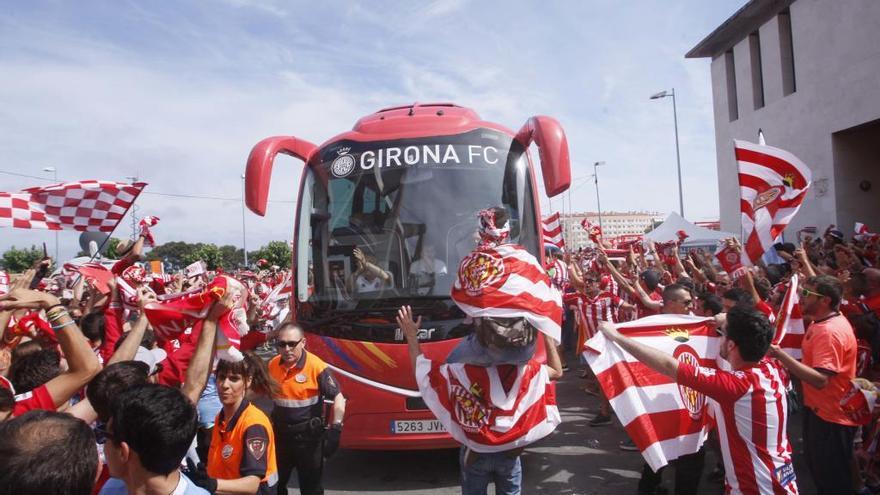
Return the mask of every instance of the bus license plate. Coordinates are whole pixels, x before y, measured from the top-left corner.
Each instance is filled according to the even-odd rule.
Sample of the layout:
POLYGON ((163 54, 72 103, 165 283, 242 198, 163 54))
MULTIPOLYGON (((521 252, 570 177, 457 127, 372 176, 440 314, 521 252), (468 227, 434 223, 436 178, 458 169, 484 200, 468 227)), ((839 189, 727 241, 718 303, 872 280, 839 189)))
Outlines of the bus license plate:
POLYGON ((439 420, 393 420, 391 423, 391 429, 393 434, 414 434, 437 433, 446 432, 445 428, 439 420))

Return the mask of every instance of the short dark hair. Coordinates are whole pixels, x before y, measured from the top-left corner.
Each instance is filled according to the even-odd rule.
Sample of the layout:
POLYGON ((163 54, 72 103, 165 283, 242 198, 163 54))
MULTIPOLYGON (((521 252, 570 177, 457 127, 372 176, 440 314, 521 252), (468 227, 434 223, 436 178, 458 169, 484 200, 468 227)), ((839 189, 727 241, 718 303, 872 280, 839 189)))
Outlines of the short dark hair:
MULTIPOLYGON (((147 349, 153 349, 156 344, 156 340, 154 331, 151 328, 147 328, 144 332, 140 345, 141 347, 145 347, 147 349)), ((114 351, 118 349, 125 340, 130 333, 131 332, 127 332, 122 334, 115 344, 114 351)))
POLYGON ((644 281, 649 291, 654 291, 659 284, 661 279, 661 275, 659 271, 653 268, 649 268, 641 273, 638 277, 643 281, 644 281))
POLYGON ((86 423, 69 415, 52 411, 34 410, 0 424, 0 484, 4 493, 62 495, 88 495, 92 492, 98 468, 98 458, 94 434, 86 423))
POLYGON ((3 386, 0 386, 0 411, 4 412, 11 411, 14 407, 15 403, 14 396, 11 390, 3 386))
POLYGON ((714 294, 709 293, 699 294, 698 298, 702 303, 704 308, 710 311, 712 315, 716 315, 724 311, 723 304, 721 298, 714 294))
POLYGON ((692 278, 688 277, 680 277, 675 283, 686 288, 691 294, 694 294, 696 290, 696 286, 695 282, 692 278))
POLYGON ((676 283, 668 285, 664 288, 662 296, 664 305, 671 300, 677 292, 682 291, 688 294, 691 293, 686 286, 676 283))
POLYGON ((758 362, 765 356, 775 333, 775 329, 766 316, 757 309, 738 305, 730 309, 726 316, 727 338, 734 342, 739 347, 740 355, 744 361, 758 362))
POLYGON ((86 387, 86 396, 101 421, 107 422, 111 413, 111 406, 114 399, 123 392, 137 385, 146 384, 149 376, 149 364, 137 361, 125 361, 111 364, 100 371, 86 387))
POLYGON ((722 298, 733 301, 737 305, 743 305, 751 307, 755 307, 756 302, 749 292, 739 287, 736 287, 729 289, 722 294, 722 298))
POLYGON ((98 311, 94 311, 83 316, 80 321, 79 326, 84 336, 91 341, 98 341, 103 342, 105 338, 105 318, 103 312, 98 311))
POLYGON ((9 370, 9 380, 12 382, 17 394, 28 392, 46 383, 53 378, 61 374, 60 361, 60 354, 54 350, 48 349, 42 349, 35 352, 28 354, 13 361, 9 370))
POLYGON ((144 469, 155 474, 166 475, 177 469, 195 437, 198 424, 196 407, 177 389, 155 384, 142 384, 134 387, 122 393, 113 401, 109 424, 112 435, 111 441, 117 444, 125 441, 132 450, 136 452, 144 469))
POLYGON ((828 297, 831 301, 831 309, 836 310, 838 309, 842 296, 843 290, 840 281, 835 277, 828 275, 816 275, 808 278, 806 283, 815 286, 815 291, 823 296, 828 297))

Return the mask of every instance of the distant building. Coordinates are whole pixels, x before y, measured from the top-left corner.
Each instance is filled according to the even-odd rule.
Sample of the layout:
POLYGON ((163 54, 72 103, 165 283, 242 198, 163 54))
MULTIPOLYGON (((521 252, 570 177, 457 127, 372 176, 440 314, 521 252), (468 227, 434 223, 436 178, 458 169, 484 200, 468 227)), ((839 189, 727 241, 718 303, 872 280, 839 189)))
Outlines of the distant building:
MULTIPOLYGON (((603 235, 607 240, 622 235, 643 234, 648 227, 652 226, 655 222, 664 219, 662 215, 656 212, 602 212, 602 219, 603 235)), ((588 233, 582 228, 582 222, 585 218, 592 223, 599 224, 599 214, 594 212, 577 212, 561 215, 560 220, 562 224, 563 234, 568 248, 574 250, 593 245, 589 238, 588 233)))
POLYGON ((686 58, 711 58, 721 229, 732 232, 740 231, 739 187, 732 138, 757 142, 759 129, 763 131, 767 144, 793 152, 812 170, 813 185, 800 211, 793 219, 787 231, 791 240, 796 231, 807 226, 818 226, 821 232, 827 224, 835 224, 850 234, 855 221, 865 222, 872 230, 880 231, 880 57, 880 0, 751 0, 686 54, 686 58))

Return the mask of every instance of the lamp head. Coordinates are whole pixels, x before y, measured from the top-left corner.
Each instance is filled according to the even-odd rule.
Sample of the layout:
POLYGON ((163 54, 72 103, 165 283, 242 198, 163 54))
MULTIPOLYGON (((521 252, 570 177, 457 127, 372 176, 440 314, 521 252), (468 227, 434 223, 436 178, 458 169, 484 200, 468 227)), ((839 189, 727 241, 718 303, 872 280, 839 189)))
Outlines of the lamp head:
POLYGON ((50 167, 44 167, 42 170, 42 171, 47 172, 55 172, 56 170, 56 168, 54 167, 48 166, 50 167))
POLYGON ((657 93, 651 96, 650 95, 650 99, 657 99, 666 97, 667 96, 668 96, 666 89, 662 91, 657 93))

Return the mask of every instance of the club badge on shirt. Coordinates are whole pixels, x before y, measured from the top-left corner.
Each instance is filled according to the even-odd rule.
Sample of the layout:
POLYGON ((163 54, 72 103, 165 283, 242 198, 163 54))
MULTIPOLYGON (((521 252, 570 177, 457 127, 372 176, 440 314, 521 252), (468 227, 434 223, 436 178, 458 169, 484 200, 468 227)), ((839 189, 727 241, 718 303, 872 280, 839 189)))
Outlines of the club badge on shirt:
POLYGON ((231 444, 227 444, 222 447, 221 454, 223 459, 227 459, 231 456, 233 452, 233 448, 231 444))
POLYGON ((307 380, 306 376, 303 374, 297 374, 295 377, 295 381, 298 383, 305 383, 307 380))
POLYGON ((250 438, 246 443, 248 449, 254 459, 259 461, 265 453, 267 443, 265 438, 250 438))

